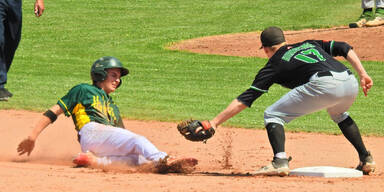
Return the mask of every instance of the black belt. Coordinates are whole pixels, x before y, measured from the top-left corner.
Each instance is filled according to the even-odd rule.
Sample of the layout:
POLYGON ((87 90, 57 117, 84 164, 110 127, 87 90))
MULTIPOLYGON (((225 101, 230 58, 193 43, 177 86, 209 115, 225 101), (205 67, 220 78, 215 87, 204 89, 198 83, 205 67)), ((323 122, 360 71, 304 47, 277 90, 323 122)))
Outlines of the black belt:
MULTIPOLYGON (((318 72, 317 75, 319 77, 329 76, 333 76, 331 72, 329 71, 320 71, 322 72, 318 72)), ((348 74, 349 75, 353 74, 352 73, 349 69, 347 70, 346 70, 348 74)))

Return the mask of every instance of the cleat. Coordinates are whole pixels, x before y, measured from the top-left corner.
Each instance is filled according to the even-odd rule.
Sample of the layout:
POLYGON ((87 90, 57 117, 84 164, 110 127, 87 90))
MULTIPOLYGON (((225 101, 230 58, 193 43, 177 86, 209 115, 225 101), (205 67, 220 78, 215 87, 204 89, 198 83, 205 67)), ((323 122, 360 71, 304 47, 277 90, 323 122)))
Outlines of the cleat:
POLYGON ((376 17, 374 18, 376 19, 366 22, 365 25, 367 27, 374 27, 382 25, 384 25, 384 17, 378 16, 376 17))
POLYGON ((352 28, 357 28, 364 27, 369 20, 371 19, 372 15, 372 11, 363 11, 363 12, 357 21, 349 24, 349 27, 352 28))
POLYGON ((0 88, 0 101, 8 101, 10 97, 14 96, 13 95, 13 94, 8 91, 8 90, 4 88, 0 88))
POLYGON ((364 175, 369 175, 370 173, 375 171, 376 165, 376 164, 373 159, 373 158, 369 151, 368 154, 364 159, 363 161, 360 161, 359 165, 355 168, 358 170, 362 171, 364 175))
POLYGON ((364 27, 367 22, 367 19, 363 18, 361 19, 360 19, 357 21, 349 24, 349 28, 359 28, 364 27))
POLYGON ((270 164, 261 168, 258 170, 250 174, 255 175, 276 176, 282 176, 280 177, 287 176, 289 175, 290 168, 289 170, 289 161, 293 158, 289 157, 288 159, 282 159, 274 157, 274 158, 270 164))
POLYGON ((164 174, 169 173, 190 173, 194 171, 195 167, 198 163, 198 160, 194 158, 176 158, 167 156, 167 157, 164 158, 159 160, 156 164, 155 166, 157 170, 156 171, 156 172, 164 174))
POLYGON ((85 153, 80 153, 74 158, 72 162, 77 165, 75 166, 77 167, 87 167, 91 165, 93 161, 94 157, 94 156, 91 152, 87 152, 85 153))
POLYGON ((377 8, 375 12, 375 17, 374 19, 367 22, 366 25, 368 27, 374 27, 382 25, 384 25, 384 8, 377 8))

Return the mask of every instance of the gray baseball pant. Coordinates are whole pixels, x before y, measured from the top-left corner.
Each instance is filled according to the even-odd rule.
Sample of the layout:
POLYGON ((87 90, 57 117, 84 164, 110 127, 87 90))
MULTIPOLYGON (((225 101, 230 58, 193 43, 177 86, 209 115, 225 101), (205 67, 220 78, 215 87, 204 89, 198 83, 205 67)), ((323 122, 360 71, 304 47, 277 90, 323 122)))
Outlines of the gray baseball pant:
POLYGON ((347 111, 353 103, 358 93, 358 83, 353 74, 350 75, 347 71, 339 73, 337 72, 331 72, 333 76, 326 76, 318 77, 317 73, 314 74, 306 84, 296 87, 287 93, 276 102, 267 108, 264 113, 265 126, 269 123, 277 123, 283 125, 298 117, 324 109, 326 109, 331 118, 335 123, 339 123, 347 118, 349 115, 347 111))

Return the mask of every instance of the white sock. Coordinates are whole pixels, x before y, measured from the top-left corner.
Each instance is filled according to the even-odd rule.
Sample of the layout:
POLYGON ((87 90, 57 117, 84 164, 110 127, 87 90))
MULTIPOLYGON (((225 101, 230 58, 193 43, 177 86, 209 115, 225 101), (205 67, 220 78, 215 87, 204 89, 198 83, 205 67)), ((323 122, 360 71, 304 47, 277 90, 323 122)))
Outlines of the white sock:
POLYGON ((287 157, 286 152, 280 152, 276 154, 275 153, 275 157, 282 159, 287 159, 287 157))
POLYGON ((105 165, 109 165, 113 162, 107 157, 97 157, 96 160, 98 165, 107 166, 105 165))

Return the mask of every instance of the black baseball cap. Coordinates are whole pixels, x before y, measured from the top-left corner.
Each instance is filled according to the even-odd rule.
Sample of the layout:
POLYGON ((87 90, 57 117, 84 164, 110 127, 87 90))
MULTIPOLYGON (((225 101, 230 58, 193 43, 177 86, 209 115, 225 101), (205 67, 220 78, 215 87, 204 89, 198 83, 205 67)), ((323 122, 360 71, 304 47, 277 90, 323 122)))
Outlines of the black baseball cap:
POLYGON ((262 31, 260 38, 262 45, 260 48, 260 49, 264 47, 270 47, 274 45, 277 45, 281 43, 285 42, 285 38, 283 32, 280 28, 273 26, 271 26, 262 31))

